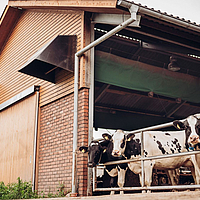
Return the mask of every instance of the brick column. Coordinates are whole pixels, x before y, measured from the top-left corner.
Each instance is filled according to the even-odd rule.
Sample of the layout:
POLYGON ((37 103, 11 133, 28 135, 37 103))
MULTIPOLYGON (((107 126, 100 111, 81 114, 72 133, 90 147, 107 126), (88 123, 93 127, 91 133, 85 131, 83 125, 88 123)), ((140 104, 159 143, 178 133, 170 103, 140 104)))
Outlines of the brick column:
MULTIPOLYGON (((59 188, 59 184, 64 184, 66 191, 71 189, 72 169, 72 160, 73 138, 73 119, 74 97, 73 93, 45 106, 41 107, 40 125, 39 148, 38 178, 38 190, 39 192, 43 191, 46 195, 50 192, 55 194, 59 188)), ((84 88, 79 91, 78 114, 78 147, 82 145, 87 145, 88 141, 88 89, 84 88)), ((86 195, 87 187, 87 155, 77 152, 77 166, 78 188, 78 192, 80 196, 86 195)))

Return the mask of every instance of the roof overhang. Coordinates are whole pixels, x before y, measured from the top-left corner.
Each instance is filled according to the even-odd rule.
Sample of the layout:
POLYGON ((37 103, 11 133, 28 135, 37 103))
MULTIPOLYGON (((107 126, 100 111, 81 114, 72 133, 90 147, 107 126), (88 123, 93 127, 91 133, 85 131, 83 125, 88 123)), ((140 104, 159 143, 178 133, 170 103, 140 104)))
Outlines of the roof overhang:
POLYGON ((20 9, 8 6, 6 6, 4 11, 0 20, 0 52, 1 52, 7 40, 12 32, 14 26, 20 17, 22 13, 22 10, 20 9))
POLYGON ((162 11, 157 11, 151 8, 151 9, 145 6, 145 7, 140 5, 142 4, 137 4, 133 2, 131 2, 127 0, 118 0, 117 5, 118 3, 118 8, 127 9, 127 13, 128 11, 128 9, 127 8, 133 4, 139 6, 137 14, 141 15, 142 16, 147 16, 152 17, 159 20, 159 21, 163 21, 177 26, 177 27, 181 27, 185 29, 186 30, 190 30, 195 31, 199 33, 200 33, 200 25, 198 25, 194 22, 193 24, 191 21, 188 20, 187 22, 185 19, 181 19, 178 17, 174 17, 173 15, 169 15, 166 13, 160 12, 162 11))
POLYGON ((80 0, 76 1, 72 0, 62 0, 52 1, 54 0, 46 1, 19 1, 21 0, 17 1, 10 0, 9 3, 10 6, 20 7, 24 9, 48 9, 65 10, 69 9, 72 10, 77 9, 90 12, 94 12, 111 13, 121 13, 121 11, 116 9, 117 1, 118 0, 105 0, 101 1, 95 0, 80 0))

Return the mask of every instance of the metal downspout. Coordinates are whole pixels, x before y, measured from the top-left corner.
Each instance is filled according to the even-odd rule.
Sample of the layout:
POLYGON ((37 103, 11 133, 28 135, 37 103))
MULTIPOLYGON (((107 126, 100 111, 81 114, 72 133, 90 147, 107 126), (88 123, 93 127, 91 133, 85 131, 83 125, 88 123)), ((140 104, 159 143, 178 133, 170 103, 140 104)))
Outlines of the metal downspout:
MULTIPOLYGON (((89 107, 88 128, 88 144, 90 144, 93 139, 93 128, 94 104, 94 49, 93 47, 90 51, 90 78, 89 95, 89 107)), ((92 189, 91 185, 92 179, 93 170, 90 168, 88 168, 87 185, 87 196, 91 196, 92 194, 92 189)), ((93 42, 95 37, 94 28, 95 25, 92 22, 91 27, 91 42, 93 42)))
POLYGON ((33 155, 34 153, 33 158, 33 170, 32 185, 32 191, 35 191, 36 187, 35 189, 36 172, 36 162, 37 146, 37 142, 38 130, 38 126, 39 110, 39 91, 40 87, 39 86, 35 86, 36 96, 36 106, 35 110, 36 110, 35 122, 35 126, 34 141, 34 150, 33 155))
MULTIPOLYGON (((85 47, 81 50, 75 54, 75 60, 74 79, 74 113, 73 132, 73 148, 72 173, 72 194, 73 194, 77 193, 76 188, 76 182, 77 164, 76 153, 77 149, 77 145, 78 125, 78 85, 79 65, 79 57, 80 57, 87 51, 96 46, 110 37, 124 28, 135 21, 136 21, 136 14, 138 10, 138 6, 132 4, 128 4, 128 8, 131 14, 131 17, 127 20, 120 24, 116 27, 107 33, 85 47)), ((122 5, 123 3, 123 1, 119 1, 122 7, 127 5, 122 5)))

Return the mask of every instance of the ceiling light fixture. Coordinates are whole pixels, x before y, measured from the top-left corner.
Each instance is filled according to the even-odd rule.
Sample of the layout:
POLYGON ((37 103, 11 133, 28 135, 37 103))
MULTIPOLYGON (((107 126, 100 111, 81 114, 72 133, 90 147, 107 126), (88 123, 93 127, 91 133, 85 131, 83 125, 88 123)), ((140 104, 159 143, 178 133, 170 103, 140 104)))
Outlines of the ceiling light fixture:
POLYGON ((173 56, 170 56, 170 63, 168 65, 168 70, 173 71, 175 72, 180 70, 180 66, 179 68, 177 61, 177 58, 173 56))

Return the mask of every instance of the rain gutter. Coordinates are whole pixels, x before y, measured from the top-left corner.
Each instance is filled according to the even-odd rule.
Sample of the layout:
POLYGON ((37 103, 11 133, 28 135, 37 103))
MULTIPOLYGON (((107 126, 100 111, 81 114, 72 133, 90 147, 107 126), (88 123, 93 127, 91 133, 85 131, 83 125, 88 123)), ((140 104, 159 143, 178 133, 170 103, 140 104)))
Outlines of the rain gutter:
POLYGON ((200 32, 200 26, 196 25, 196 23, 192 23, 189 21, 184 21, 184 19, 177 18, 172 16, 169 16, 164 13, 157 11, 149 9, 150 8, 139 7, 138 12, 138 14, 143 14, 154 17, 161 20, 177 25, 193 31, 200 32))
POLYGON ((139 7, 133 4, 128 3, 128 5, 125 1, 121 0, 117 2, 119 3, 117 4, 123 7, 128 8, 131 14, 131 17, 127 20, 120 24, 116 27, 88 45, 81 50, 75 54, 75 60, 74 79, 74 113, 73 132, 73 151, 72 170, 72 196, 77 193, 76 188, 76 184, 77 174, 76 176, 77 170, 77 156, 76 154, 77 150, 77 146, 78 126, 78 89, 79 83, 78 85, 79 71, 79 58, 87 51, 96 46, 118 32, 123 29, 130 24, 137 20, 136 16, 137 16, 138 9, 139 7))

